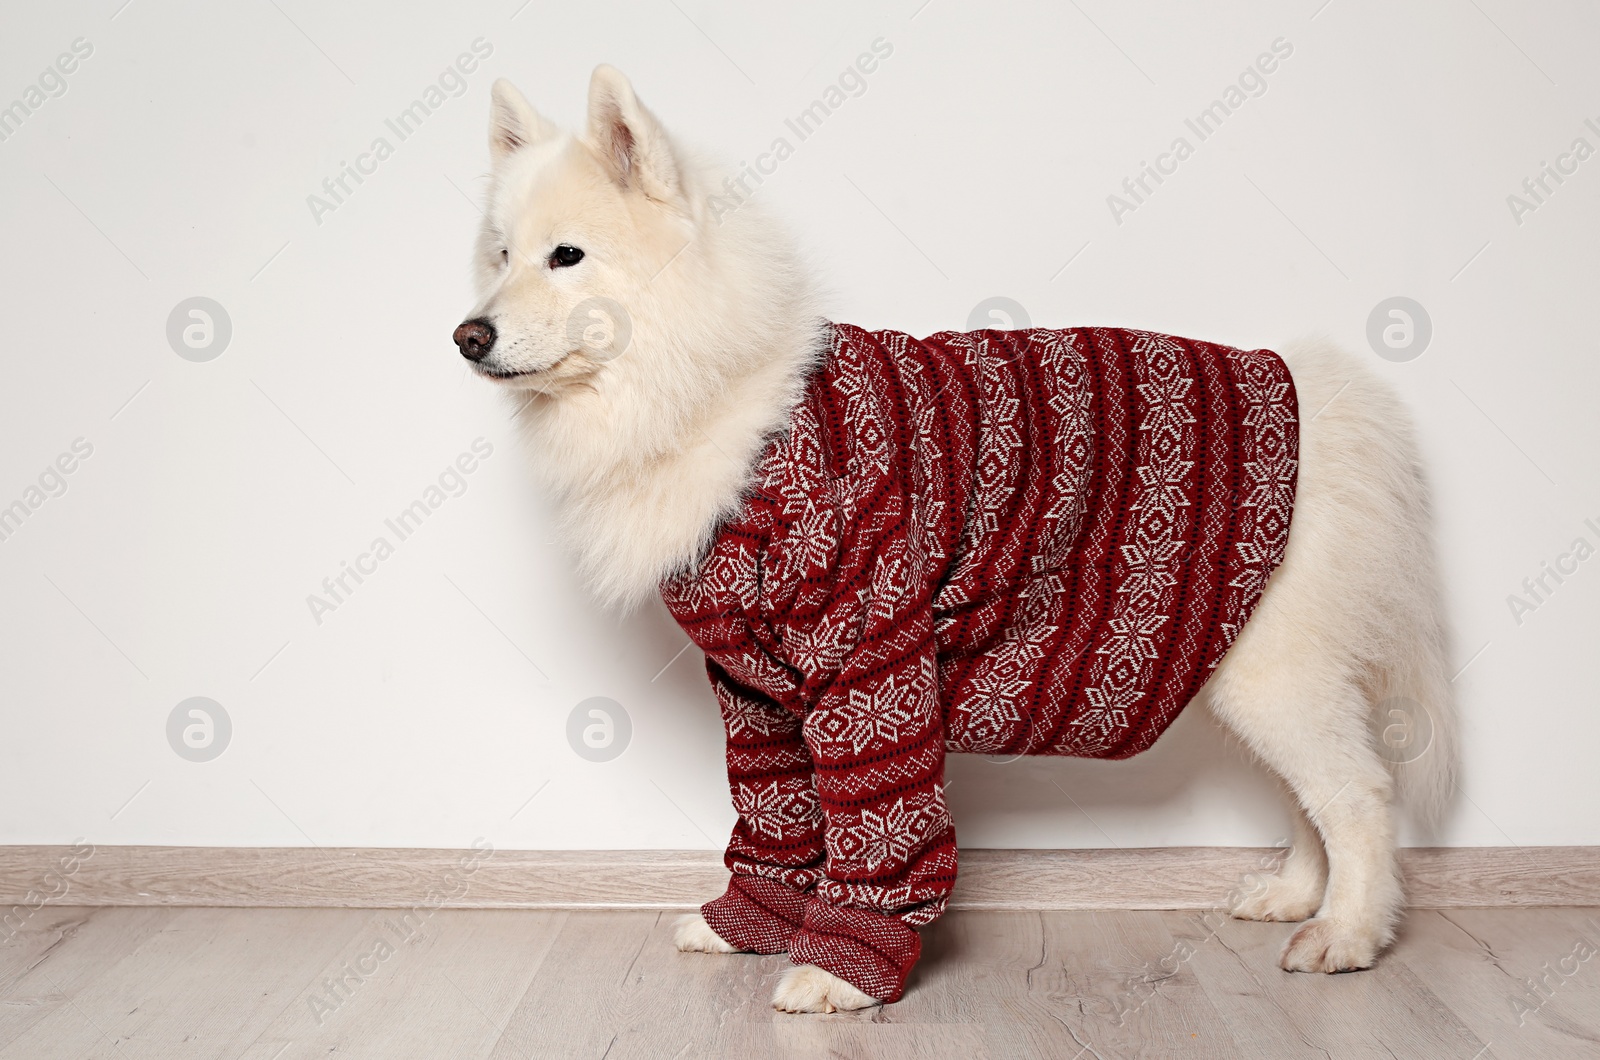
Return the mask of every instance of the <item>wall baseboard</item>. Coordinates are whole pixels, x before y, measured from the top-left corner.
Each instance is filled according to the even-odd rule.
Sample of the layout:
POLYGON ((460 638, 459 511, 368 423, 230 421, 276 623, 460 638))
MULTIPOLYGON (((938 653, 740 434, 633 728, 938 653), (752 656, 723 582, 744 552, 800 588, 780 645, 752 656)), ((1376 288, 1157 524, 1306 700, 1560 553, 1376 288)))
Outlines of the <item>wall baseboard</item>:
MULTIPOLYGON (((83 847, 0 846, 0 914, 15 905, 236 906, 399 908, 425 904, 456 908, 692 907, 722 892, 727 878, 719 853, 710 851, 457 851, 440 849, 350 848, 97 847, 85 858, 83 847), (464 858, 478 857, 474 871, 463 871, 464 858)), ((1045 850, 963 850, 954 909, 1184 909, 1218 907, 1242 874, 1267 866, 1278 852, 1270 848, 1181 848, 1045 850)), ((1600 847, 1409 848, 1400 852, 1410 905, 1421 907, 1600 905, 1600 847)))

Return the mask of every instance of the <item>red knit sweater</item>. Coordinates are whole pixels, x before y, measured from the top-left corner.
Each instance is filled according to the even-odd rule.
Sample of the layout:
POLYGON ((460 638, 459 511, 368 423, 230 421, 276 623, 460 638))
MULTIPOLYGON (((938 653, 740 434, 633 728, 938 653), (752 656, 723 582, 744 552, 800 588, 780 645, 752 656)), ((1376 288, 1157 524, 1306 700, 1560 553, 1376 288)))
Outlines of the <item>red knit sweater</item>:
POLYGON ((924 339, 839 325, 788 427, 762 454, 741 510, 721 526, 699 566, 662 584, 667 607, 702 651, 724 717, 735 826, 725 861, 733 874, 728 893, 702 907, 709 926, 734 946, 818 965, 883 1001, 897 1000, 921 946, 913 929, 943 912, 956 875, 956 846, 942 788, 946 751, 1123 758, 1149 747, 1203 684, 1247 619, 1284 551, 1296 484, 1298 428, 1294 383, 1278 356, 1143 332, 1109 329, 945 332, 924 339))

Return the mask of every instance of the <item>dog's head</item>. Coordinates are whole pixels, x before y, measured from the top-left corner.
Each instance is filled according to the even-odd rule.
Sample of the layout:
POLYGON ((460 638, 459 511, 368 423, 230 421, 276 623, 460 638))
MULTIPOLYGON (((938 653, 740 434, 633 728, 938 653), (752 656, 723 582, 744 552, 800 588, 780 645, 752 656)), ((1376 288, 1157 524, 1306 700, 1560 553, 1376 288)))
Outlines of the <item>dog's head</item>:
POLYGON ((490 128, 491 187, 474 254, 478 303, 453 335, 458 348, 477 373, 504 386, 556 396, 576 388, 589 388, 625 354, 634 337, 639 309, 653 301, 652 282, 696 236, 699 205, 664 129, 636 97, 626 77, 607 65, 593 73, 589 94, 587 128, 581 136, 568 135, 540 116, 507 80, 493 85, 490 128))
POLYGON ((569 136, 544 119, 504 80, 493 85, 490 130, 490 185, 475 252, 476 304, 454 336, 471 369, 517 396, 517 423, 538 456, 531 468, 564 502, 563 529, 603 599, 640 600, 667 574, 693 561, 718 515, 737 501, 764 440, 784 422, 833 331, 821 315, 809 268, 788 233, 752 199, 758 174, 731 171, 688 152, 671 139, 618 71, 601 65, 590 80, 585 130, 569 136))

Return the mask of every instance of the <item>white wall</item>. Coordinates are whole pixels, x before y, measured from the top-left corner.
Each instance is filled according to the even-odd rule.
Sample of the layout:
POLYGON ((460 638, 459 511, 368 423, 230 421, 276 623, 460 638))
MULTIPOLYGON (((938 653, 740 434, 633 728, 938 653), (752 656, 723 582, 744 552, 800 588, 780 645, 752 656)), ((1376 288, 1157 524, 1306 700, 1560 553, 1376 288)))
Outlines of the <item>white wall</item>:
MULTIPOLYGON (((531 488, 500 398, 466 373, 448 335, 470 304, 465 267, 485 168, 487 86, 508 75, 553 119, 579 121, 590 68, 610 60, 680 135, 748 162, 784 135, 796 150, 760 190, 814 249, 838 319, 923 333, 959 326, 985 297, 1015 298, 1036 324, 1141 326, 1252 346, 1324 330, 1367 355, 1416 410, 1437 493, 1465 739, 1464 799, 1432 841, 1454 844, 1598 843, 1600 559, 1587 560, 1519 623, 1507 598, 1580 537, 1600 548, 1594 324, 1600 160, 1586 161, 1535 210, 1515 218, 1506 197, 1580 137, 1600 150, 1600 13, 1576 2, 1236 1, 1226 5, 1000 4, 832 2, 789 14, 714 2, 347 5, 102 0, 13 10, 0 41, 0 103, 13 99, 79 37, 94 51, 0 147, 0 285, 5 343, 0 390, 0 505, 12 503, 78 438, 93 451, 0 547, 0 842, 464 846, 478 836, 508 847, 720 847, 731 824, 715 708, 696 657, 659 605, 621 621, 590 605, 552 541, 550 510, 531 488), (494 452, 338 609, 315 622, 306 599, 368 544, 480 436, 494 452), (1434 334, 1422 356, 1391 364, 1367 346, 1368 313, 1396 294, 1424 305, 1434 334), (596 695, 624 705, 633 731, 622 756, 596 764, 568 745, 569 712, 596 695), (233 728, 222 756, 193 763, 168 745, 168 715, 194 695, 220 702, 233 728), (165 334, 174 306, 200 295, 224 306, 233 335, 212 361, 181 359, 165 334), (894 52, 804 143, 785 126, 879 36, 894 52), (1280 36, 1294 51, 1204 143, 1184 126, 1280 36), (404 143, 384 127, 480 37, 493 53, 404 143), (1116 221, 1106 199, 1181 135, 1196 149, 1145 202, 1116 221), (306 198, 381 135, 395 150, 333 211, 315 219, 306 198)), ((1273 787, 1197 712, 1132 763, 954 758, 952 796, 962 842, 973 847, 1270 843, 1286 826, 1273 787)))

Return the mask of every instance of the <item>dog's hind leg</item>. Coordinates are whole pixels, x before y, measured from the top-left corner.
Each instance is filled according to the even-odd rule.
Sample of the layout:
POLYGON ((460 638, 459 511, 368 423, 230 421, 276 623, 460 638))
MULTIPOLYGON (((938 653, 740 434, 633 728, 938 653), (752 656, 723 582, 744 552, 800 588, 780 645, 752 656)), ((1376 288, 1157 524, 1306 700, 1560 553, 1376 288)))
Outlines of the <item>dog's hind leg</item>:
POLYGON ((1291 844, 1283 860, 1271 874, 1251 873, 1242 880, 1231 902, 1230 912, 1235 918, 1265 921, 1301 922, 1312 916, 1322 904, 1327 882, 1327 860, 1321 836, 1291 792, 1293 827, 1291 844))
POLYGON ((1336 972, 1371 967, 1380 951, 1391 942, 1403 902, 1395 855, 1396 837, 1393 808, 1393 780, 1371 742, 1366 697, 1355 685, 1332 675, 1290 671, 1281 665, 1281 654, 1266 668, 1241 666, 1251 660, 1248 650, 1226 673, 1219 669, 1209 696, 1213 711, 1289 786, 1326 848, 1329 881, 1314 916, 1291 936, 1280 963, 1285 970, 1336 972))
MULTIPOLYGON (((1444 661, 1445 640, 1435 559, 1428 529, 1427 493, 1409 415, 1394 394, 1361 362, 1323 343, 1307 343, 1285 350, 1301 409, 1298 484, 1286 552, 1253 613, 1208 683, 1204 696, 1218 717, 1288 784, 1326 850, 1327 884, 1313 917, 1293 933, 1280 962, 1288 970, 1340 971, 1368 967, 1391 940, 1404 901, 1397 869, 1393 763, 1424 817, 1444 806, 1452 789, 1455 735, 1444 661), (1381 755, 1372 730, 1378 724, 1412 722, 1423 745, 1381 755)), ((1310 890, 1314 873, 1290 860, 1283 874, 1310 890)), ((1313 851, 1310 829, 1300 824, 1295 844, 1313 851)), ((1290 891, 1289 880, 1269 886, 1290 891)))

